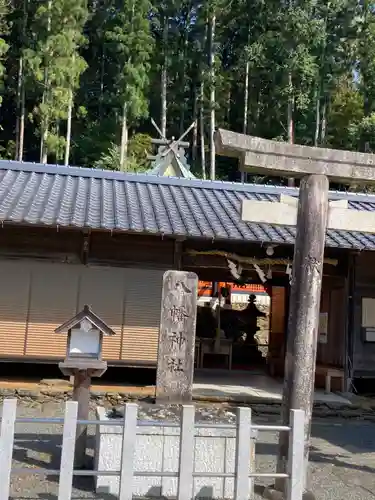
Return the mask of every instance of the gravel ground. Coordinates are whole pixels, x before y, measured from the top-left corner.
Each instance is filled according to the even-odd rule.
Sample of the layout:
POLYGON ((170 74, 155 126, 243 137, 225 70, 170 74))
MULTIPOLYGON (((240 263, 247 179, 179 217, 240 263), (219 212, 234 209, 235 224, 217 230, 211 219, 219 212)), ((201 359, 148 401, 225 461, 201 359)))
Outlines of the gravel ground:
MULTIPOLYGON (((375 500, 375 426, 372 422, 338 421, 320 419, 313 424, 313 434, 311 456, 311 464, 312 488, 318 500, 375 500)), ((14 467, 39 467, 53 469, 59 469, 61 437, 61 425, 31 424, 17 424, 14 453, 14 467)), ((15 499, 38 499, 47 500, 57 497, 58 478, 28 475, 12 479, 11 497, 15 499)), ((276 434, 269 432, 259 434, 257 449, 256 470, 263 472, 275 470, 276 434)), ((63 405, 54 403, 26 403, 20 402, 18 408, 18 417, 59 417, 63 415, 63 405)), ((233 409, 223 406, 202 406, 197 406, 198 421, 223 422, 235 422, 235 414, 233 409)), ((110 500, 115 497, 96 496, 93 492, 93 484, 91 478, 76 478, 72 499, 87 498, 110 500)), ((178 418, 178 410, 172 408, 168 410, 142 405, 140 412, 140 418, 171 420, 178 418)), ((264 418, 256 415, 255 420, 259 423, 276 423, 277 415, 264 418)), ((93 456, 93 428, 90 429, 89 455, 93 456)), ((261 484, 258 481, 256 490, 261 491, 261 484)), ((262 496, 258 494, 254 497, 258 500, 262 496)))

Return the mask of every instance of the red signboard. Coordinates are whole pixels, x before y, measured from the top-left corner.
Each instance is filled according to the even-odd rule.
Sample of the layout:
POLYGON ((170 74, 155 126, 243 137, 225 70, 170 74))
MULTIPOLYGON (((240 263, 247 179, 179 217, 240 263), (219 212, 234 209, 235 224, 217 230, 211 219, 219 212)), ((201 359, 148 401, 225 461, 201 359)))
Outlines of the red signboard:
MULTIPOLYGON (((226 287, 230 289, 231 293, 243 293, 247 294, 258 293, 267 293, 263 285, 257 284, 250 284, 240 285, 232 283, 226 282, 220 282, 218 287, 226 287)), ((202 297, 205 296, 212 296, 212 282, 203 281, 199 281, 198 292, 198 296, 202 297)))

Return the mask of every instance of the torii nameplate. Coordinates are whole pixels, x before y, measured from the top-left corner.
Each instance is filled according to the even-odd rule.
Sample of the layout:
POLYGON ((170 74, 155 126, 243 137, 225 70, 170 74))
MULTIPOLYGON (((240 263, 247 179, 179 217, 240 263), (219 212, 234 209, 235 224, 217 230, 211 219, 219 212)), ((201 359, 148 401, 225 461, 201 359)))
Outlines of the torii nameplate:
POLYGON ((371 154, 298 145, 274 141, 246 135, 222 129, 218 129, 215 136, 216 151, 219 155, 235 157, 239 158, 241 170, 250 172, 273 175, 278 174, 282 176, 301 177, 311 174, 320 174, 343 183, 375 183, 375 155, 371 154))

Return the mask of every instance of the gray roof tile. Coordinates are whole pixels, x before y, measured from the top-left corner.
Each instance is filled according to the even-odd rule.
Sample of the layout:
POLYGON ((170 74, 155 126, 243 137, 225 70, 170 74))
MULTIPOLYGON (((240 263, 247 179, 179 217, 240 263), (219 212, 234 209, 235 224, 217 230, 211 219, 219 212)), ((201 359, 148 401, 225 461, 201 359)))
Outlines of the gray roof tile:
MULTIPOLYGON (((242 200, 247 199, 278 201, 280 194, 298 195, 298 189, 272 186, 241 184, 161 177, 150 175, 139 175, 79 168, 0 161, 0 221, 27 224, 98 229, 225 240, 249 241, 294 244, 295 228, 243 222, 240 217, 242 200)), ((328 230, 327 235, 327 246, 334 247, 375 250, 375 234, 328 230)), ((375 211, 375 196, 359 193, 330 192, 331 199, 348 199, 350 208, 358 210, 375 211)))

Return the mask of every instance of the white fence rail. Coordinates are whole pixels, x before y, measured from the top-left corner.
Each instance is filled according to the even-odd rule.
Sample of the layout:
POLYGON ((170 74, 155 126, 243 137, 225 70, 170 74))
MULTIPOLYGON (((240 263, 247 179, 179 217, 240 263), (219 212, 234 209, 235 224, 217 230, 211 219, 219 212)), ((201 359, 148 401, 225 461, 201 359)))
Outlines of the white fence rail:
POLYGON ((251 495, 250 478, 285 478, 287 485, 287 500, 302 500, 304 485, 304 412, 300 410, 292 410, 290 416, 290 426, 279 426, 253 425, 251 421, 251 408, 238 408, 236 425, 196 423, 194 405, 183 405, 180 423, 137 421, 138 405, 130 403, 125 405, 124 419, 114 419, 110 422, 99 420, 82 421, 77 419, 77 402, 66 402, 64 418, 16 418, 17 399, 6 399, 3 403, 0 438, 0 500, 9 500, 11 475, 36 474, 59 476, 58 500, 71 500, 73 476, 120 476, 119 500, 131 500, 133 495, 131 485, 135 476, 150 477, 176 477, 178 482, 177 500, 192 500, 193 482, 195 477, 234 478, 234 500, 248 500, 251 495), (60 470, 29 468, 12 468, 12 461, 15 427, 16 423, 51 424, 63 424, 63 434, 60 470), (77 424, 90 425, 118 425, 122 427, 122 449, 121 466, 119 471, 82 470, 74 470, 74 457, 77 424), (134 462, 136 435, 142 427, 156 427, 180 427, 180 444, 179 467, 177 472, 143 471, 134 471, 134 462), (236 452, 235 469, 233 473, 203 472, 194 472, 194 441, 196 429, 208 427, 219 429, 236 428, 236 452), (252 430, 261 431, 270 431, 289 432, 290 436, 288 470, 286 474, 253 472, 250 442, 252 430))

